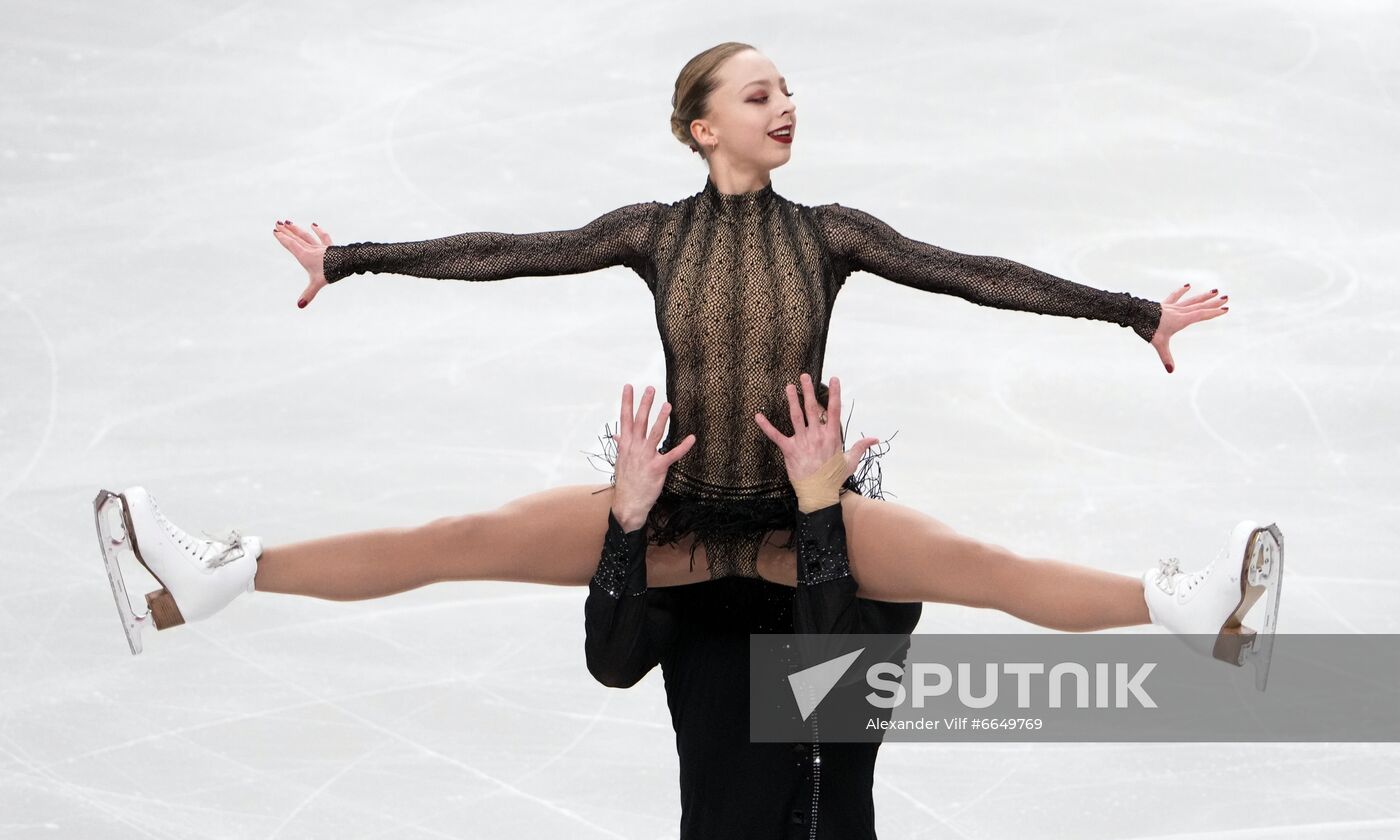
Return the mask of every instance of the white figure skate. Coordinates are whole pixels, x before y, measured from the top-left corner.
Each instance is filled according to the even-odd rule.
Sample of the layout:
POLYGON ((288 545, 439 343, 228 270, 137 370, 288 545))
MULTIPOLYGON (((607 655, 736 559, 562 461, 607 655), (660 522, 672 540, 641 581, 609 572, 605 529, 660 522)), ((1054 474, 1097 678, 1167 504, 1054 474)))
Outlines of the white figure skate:
POLYGON ((1242 668, 1248 661, 1255 669, 1256 689, 1265 690, 1273 647, 1283 568, 1283 536, 1275 523, 1261 529, 1253 520, 1242 520, 1233 528, 1224 551, 1203 570, 1190 574, 1179 571, 1177 557, 1159 560, 1159 566, 1143 573, 1144 594, 1152 622, 1184 636, 1191 647, 1199 649, 1191 635, 1215 638, 1208 652, 1216 658, 1242 668), (1242 624, 1247 612, 1267 594, 1261 632, 1242 624))
POLYGON ((94 506, 98 534, 110 582, 132 655, 142 652, 141 628, 153 624, 159 630, 210 617, 244 591, 253 591, 257 562, 262 550, 260 538, 231 532, 225 539, 203 539, 191 536, 166 519, 144 487, 134 486, 117 495, 105 489, 98 492, 94 506), (130 550, 140 564, 156 578, 162 588, 145 594, 147 611, 137 615, 128 597, 118 558, 123 547, 130 550))

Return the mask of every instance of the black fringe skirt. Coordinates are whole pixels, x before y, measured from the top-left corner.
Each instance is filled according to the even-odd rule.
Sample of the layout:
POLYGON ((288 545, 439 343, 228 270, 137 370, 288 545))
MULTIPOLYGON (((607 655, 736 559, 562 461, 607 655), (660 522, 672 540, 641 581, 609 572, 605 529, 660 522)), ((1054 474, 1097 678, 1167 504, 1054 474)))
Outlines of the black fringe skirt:
MULTIPOLYGON (((690 570, 695 570, 695 552, 703 543, 709 562, 710 579, 717 579, 735 575, 758 578, 757 561, 760 547, 770 531, 794 531, 797 509, 797 498, 789 484, 782 495, 745 495, 743 491, 705 493, 681 492, 669 486, 664 487, 647 518, 647 543, 653 545, 675 545, 688 536, 695 535, 690 554, 690 570)), ((865 497, 882 500, 894 494, 882 488, 882 471, 879 459, 888 452, 892 435, 864 453, 855 471, 842 486, 841 493, 856 492, 865 497)), ((610 484, 616 484, 616 443, 612 436, 618 430, 605 424, 605 434, 599 437, 602 451, 585 453, 591 461, 600 460, 609 468, 594 467, 610 473, 610 484)), ((781 549, 795 548, 791 533, 781 549)))

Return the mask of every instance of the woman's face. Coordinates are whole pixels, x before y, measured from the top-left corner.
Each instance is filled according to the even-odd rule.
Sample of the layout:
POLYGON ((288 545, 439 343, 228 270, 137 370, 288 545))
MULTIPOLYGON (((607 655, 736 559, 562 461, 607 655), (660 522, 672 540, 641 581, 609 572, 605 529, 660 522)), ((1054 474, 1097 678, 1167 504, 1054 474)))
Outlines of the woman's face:
POLYGON ((785 80, 767 57, 755 50, 745 50, 732 56, 718 69, 718 86, 710 95, 708 116, 693 123, 693 132, 707 152, 711 166, 721 163, 731 170, 771 170, 788 162, 795 133, 795 107, 785 80), (793 134, 776 140, 769 132, 789 125, 793 134))

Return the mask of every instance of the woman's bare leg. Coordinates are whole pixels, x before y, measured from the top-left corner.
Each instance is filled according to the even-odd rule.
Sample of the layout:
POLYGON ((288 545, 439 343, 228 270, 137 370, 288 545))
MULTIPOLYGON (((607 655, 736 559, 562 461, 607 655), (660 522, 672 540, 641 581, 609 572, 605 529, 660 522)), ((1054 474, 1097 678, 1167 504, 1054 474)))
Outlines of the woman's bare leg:
MULTIPOLYGON (((518 581, 560 585, 587 585, 599 562, 614 490, 611 484, 561 486, 514 500, 496 509, 439 518, 417 526, 364 531, 263 548, 255 579, 254 589, 335 600, 359 600, 384 596, 443 581, 464 580, 518 581)), ((690 541, 674 546, 648 546, 648 585, 657 587, 708 580, 709 574, 704 546, 696 550, 694 572, 690 568, 690 541)))
MULTIPOLYGON (((859 584, 859 597, 896 602, 939 602, 999 610, 1037 625, 1064 631, 1088 631, 1150 623, 1140 578, 1057 560, 1021 556, 1004 547, 966 537, 936 519, 904 505, 847 492, 841 495, 851 573, 859 584)), ((795 552, 790 549, 780 553, 770 547, 786 541, 789 531, 773 533, 760 560, 760 574, 767 579, 795 586, 795 552)))

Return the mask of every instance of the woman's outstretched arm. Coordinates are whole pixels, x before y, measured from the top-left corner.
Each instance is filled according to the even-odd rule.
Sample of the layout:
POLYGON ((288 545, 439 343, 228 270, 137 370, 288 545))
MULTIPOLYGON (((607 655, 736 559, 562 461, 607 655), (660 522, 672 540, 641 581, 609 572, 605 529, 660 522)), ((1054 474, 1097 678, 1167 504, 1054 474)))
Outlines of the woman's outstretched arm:
POLYGON ((863 270, 910 287, 957 296, 980 305, 1045 314, 1102 320, 1130 328, 1145 341, 1152 341, 1161 317, 1160 303, 1121 292, 1110 292, 1067 280, 1001 257, 962 254, 906 237, 867 212, 833 203, 813 208, 841 279, 854 270, 863 270))
POLYGON ((310 231, 285 220, 277 222, 272 232, 307 271, 310 282, 300 297, 299 306, 305 307, 323 287, 357 273, 395 273, 428 278, 487 281, 519 277, 586 273, 611 266, 626 265, 646 280, 652 230, 664 204, 645 201, 617 208, 576 229, 525 233, 469 232, 428 240, 393 243, 359 242, 342 245, 333 244, 329 233, 314 222, 310 231))
POLYGON ((333 283, 349 275, 361 273, 392 273, 439 279, 494 280, 526 276, 547 276, 584 273, 616 265, 627 265, 641 274, 649 251, 647 244, 655 214, 662 205, 654 201, 629 205, 613 210, 576 229, 526 233, 469 232, 428 240, 398 243, 360 242, 326 247, 323 268, 327 283, 333 283))

